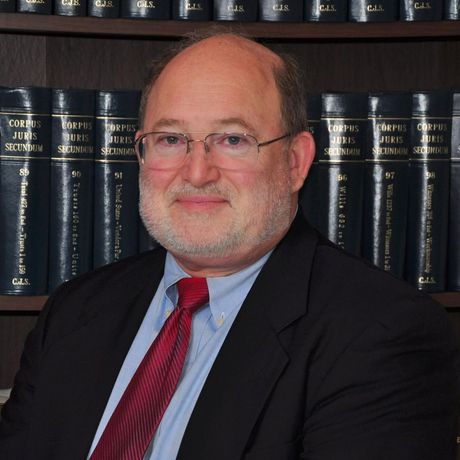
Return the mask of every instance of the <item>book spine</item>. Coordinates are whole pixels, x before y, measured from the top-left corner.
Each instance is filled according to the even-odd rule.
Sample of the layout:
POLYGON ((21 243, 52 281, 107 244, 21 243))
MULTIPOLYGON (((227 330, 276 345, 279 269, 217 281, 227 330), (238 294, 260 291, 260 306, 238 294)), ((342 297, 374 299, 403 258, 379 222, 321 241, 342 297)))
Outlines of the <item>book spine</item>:
POLYGON ((363 174, 364 156, 366 137, 367 113, 367 93, 322 93, 322 112, 320 126, 320 139, 318 151, 319 167, 319 193, 323 204, 320 211, 320 230, 332 241, 342 248, 355 254, 360 254, 361 250, 363 174))
POLYGON ((259 20, 264 21, 287 22, 303 22, 303 2, 296 0, 259 0, 259 20))
POLYGON ((446 283, 446 260, 447 244, 450 161, 452 109, 452 94, 444 92, 418 92, 413 94, 411 133, 412 138, 409 165, 409 207, 407 245, 406 279, 417 288, 431 292, 444 291, 446 283))
POLYGON ((87 0, 54 0, 54 15, 73 16, 86 16, 87 4, 87 0))
POLYGON ((163 20, 167 20, 171 18, 171 0, 121 0, 121 17, 126 18, 141 18, 163 20))
POLYGON ((214 0, 214 8, 213 19, 219 21, 229 21, 252 22, 257 21, 258 9, 258 5, 256 1, 252 0, 214 0))
POLYGON ((345 22, 347 19, 348 5, 348 0, 306 0, 305 5, 304 20, 310 22, 345 22))
MULTIPOLYGON (((305 182, 299 194, 299 202, 305 217, 313 227, 319 228, 319 210, 321 206, 320 201, 318 178, 318 155, 316 153, 305 182)), ((319 139, 319 129, 321 114, 321 94, 307 94, 307 118, 308 122, 307 129, 312 135, 315 141, 315 145, 318 145, 319 139)))
POLYGON ((427 0, 423 1, 405 0, 400 0, 400 21, 437 21, 442 19, 442 14, 443 0, 427 0))
POLYGON ((445 0, 444 17, 445 19, 450 20, 459 20, 460 18, 460 1, 458 0, 445 0))
POLYGON ((452 137, 451 135, 451 165, 450 188, 449 236, 448 265, 448 289, 454 291, 460 291, 460 93, 454 93, 453 98, 452 137))
POLYGON ((115 18, 119 17, 120 9, 120 0, 88 0, 88 16, 91 16, 105 18, 115 18))
POLYGON ((140 219, 138 228, 139 230, 139 252, 142 252, 150 250, 155 248, 159 246, 157 242, 151 237, 142 221, 140 219))
POLYGON ((93 193, 94 171, 94 92, 89 90, 73 90, 53 89, 52 94, 51 155, 50 202, 49 273, 48 285, 49 293, 62 283, 90 270, 92 265, 93 193))
POLYGON ((212 16, 211 0, 199 0, 195 1, 185 0, 173 0, 172 19, 177 20, 205 21, 211 20, 212 16))
POLYGON ((15 12, 16 10, 16 0, 0 0, 0 12, 15 12))
POLYGON ((46 293, 47 287, 49 187, 50 149, 50 90, 46 88, 24 87, 20 88, 0 88, 0 268, 0 294, 41 295, 46 293))
POLYGON ((369 113, 367 135, 367 146, 365 160, 363 238, 363 256, 377 266, 391 273, 400 278, 404 276, 406 226, 407 220, 408 185, 408 164, 410 144, 412 97, 410 93, 370 93, 369 98, 369 113))
POLYGON ((399 0, 349 0, 349 21, 354 22, 388 22, 397 20, 398 16, 399 0))
POLYGON ((139 104, 140 94, 135 91, 98 91, 96 95, 96 133, 94 199, 94 229, 93 266, 97 267, 137 253, 138 249, 138 165, 133 146, 133 140, 137 127, 137 113, 139 104))
POLYGON ((24 13, 47 14, 52 14, 52 0, 17 0, 17 12, 24 13))

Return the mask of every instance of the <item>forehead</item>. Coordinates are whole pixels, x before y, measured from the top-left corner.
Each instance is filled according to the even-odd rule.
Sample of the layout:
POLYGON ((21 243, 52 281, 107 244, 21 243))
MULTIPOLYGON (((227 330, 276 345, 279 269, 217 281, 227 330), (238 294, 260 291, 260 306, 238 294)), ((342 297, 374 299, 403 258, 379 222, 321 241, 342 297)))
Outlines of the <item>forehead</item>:
POLYGON ((233 37, 215 37, 198 43, 180 53, 168 64, 158 78, 153 87, 148 100, 145 121, 146 128, 158 118, 174 119, 179 116, 193 119, 196 123, 201 119, 205 122, 213 118, 224 119, 247 119, 251 123, 258 119, 261 123, 280 124, 280 100, 273 74, 273 67, 279 64, 279 58, 267 48, 247 40, 233 37))

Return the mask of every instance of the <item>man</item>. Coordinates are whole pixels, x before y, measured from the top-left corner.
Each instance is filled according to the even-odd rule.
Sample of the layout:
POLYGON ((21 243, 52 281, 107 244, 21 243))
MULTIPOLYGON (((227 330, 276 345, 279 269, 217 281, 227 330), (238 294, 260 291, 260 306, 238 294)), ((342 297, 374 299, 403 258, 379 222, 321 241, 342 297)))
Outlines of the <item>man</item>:
MULTIPOLYGON (((442 309, 425 295, 360 260, 341 251, 310 228, 297 210, 297 197, 315 153, 313 140, 305 130, 303 86, 291 63, 251 40, 230 34, 216 34, 185 47, 153 73, 144 92, 136 147, 140 160, 141 214, 148 229, 167 251, 160 249, 110 265, 64 285, 49 301, 28 341, 10 401, 5 407, 0 435, 0 457, 10 459, 45 459, 126 458, 208 460, 252 459, 365 460, 446 460, 455 458, 457 383, 457 347, 442 309), (125 403, 150 352, 149 347, 161 329, 157 343, 177 310, 177 289, 183 277, 205 281, 210 299, 194 313, 189 348, 171 390, 163 380, 173 366, 151 375, 139 404, 125 403), (130 456, 125 445, 138 442, 149 405, 161 405, 148 425, 139 456, 130 456)), ((163 347, 152 366, 176 345, 163 347)))

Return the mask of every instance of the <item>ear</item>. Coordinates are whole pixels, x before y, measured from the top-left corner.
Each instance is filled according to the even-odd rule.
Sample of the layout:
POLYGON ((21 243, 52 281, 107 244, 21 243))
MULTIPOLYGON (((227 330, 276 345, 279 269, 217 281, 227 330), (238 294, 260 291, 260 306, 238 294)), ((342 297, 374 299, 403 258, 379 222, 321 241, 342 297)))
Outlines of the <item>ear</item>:
POLYGON ((295 136, 291 143, 289 151, 290 171, 291 185, 292 193, 299 191, 304 182, 314 158, 315 154, 315 145, 313 137, 310 132, 304 131, 295 136))

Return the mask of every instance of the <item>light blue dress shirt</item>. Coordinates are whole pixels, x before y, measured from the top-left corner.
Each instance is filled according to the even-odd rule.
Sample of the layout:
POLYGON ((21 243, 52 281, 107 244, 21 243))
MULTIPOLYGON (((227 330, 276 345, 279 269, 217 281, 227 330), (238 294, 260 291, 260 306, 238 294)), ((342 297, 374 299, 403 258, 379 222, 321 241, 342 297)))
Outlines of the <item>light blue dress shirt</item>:
MULTIPOLYGON (((179 384, 143 460, 172 460, 176 459, 182 438, 196 402, 210 370, 229 330, 242 304, 271 251, 253 264, 239 272, 223 277, 207 278, 210 302, 194 314, 189 348, 179 384)), ((173 257, 168 253, 166 257, 164 275, 122 366, 92 443, 89 455, 93 452, 115 408, 141 361, 177 302, 177 290, 175 284, 182 278, 189 277, 178 265, 173 257)))

